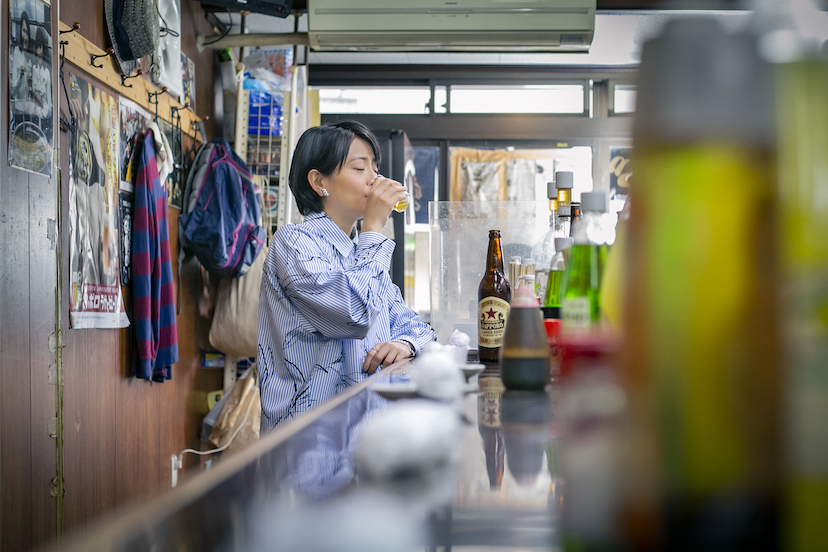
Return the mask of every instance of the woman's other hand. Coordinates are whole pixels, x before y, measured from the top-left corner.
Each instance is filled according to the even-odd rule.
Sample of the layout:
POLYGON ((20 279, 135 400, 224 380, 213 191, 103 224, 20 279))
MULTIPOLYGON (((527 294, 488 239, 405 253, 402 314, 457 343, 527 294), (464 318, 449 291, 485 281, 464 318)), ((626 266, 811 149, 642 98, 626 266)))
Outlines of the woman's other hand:
POLYGON ((403 342, 397 341, 379 343, 369 350, 362 367, 369 374, 373 374, 380 365, 388 366, 411 357, 411 349, 409 345, 403 342))
POLYGON ((362 230, 366 231, 381 232, 395 204, 399 201, 404 200, 407 196, 407 192, 404 186, 398 182, 378 174, 371 184, 365 214, 363 220, 362 230))

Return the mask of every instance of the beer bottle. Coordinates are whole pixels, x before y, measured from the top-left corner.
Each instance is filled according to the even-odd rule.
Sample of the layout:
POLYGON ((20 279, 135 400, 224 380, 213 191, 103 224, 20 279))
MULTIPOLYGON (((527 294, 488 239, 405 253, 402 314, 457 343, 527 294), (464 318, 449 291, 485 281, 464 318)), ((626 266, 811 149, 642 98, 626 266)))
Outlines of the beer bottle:
POLYGON ((478 352, 480 361, 486 363, 497 363, 505 329, 506 321, 510 308, 509 303, 511 299, 511 287, 504 273, 499 230, 490 230, 487 258, 486 271, 479 285, 478 298, 478 352))

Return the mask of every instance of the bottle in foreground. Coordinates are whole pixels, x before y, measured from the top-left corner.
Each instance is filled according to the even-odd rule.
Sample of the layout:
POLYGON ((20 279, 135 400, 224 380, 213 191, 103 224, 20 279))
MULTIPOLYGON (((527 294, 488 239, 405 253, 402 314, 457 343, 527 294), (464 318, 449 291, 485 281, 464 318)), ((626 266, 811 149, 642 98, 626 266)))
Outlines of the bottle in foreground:
POLYGON ((655 513, 649 545, 660 540, 659 549, 674 551, 719 550, 780 550, 779 535, 780 481, 784 472, 781 395, 786 383, 780 372, 777 238, 777 212, 770 70, 758 58, 755 39, 744 33, 728 33, 714 17, 669 21, 661 35, 643 45, 633 136, 636 168, 628 237, 628 261, 624 316, 624 378, 630 409, 629 459, 627 515, 639 521, 629 528, 639 550, 644 547, 643 519, 655 513), (728 216, 720 216, 719 205, 728 205, 728 216))
POLYGON ((485 273, 480 283, 478 293, 478 350, 479 360, 484 363, 497 363, 503 339, 506 323, 510 308, 511 294, 511 287, 504 273, 503 266, 503 261, 499 230, 490 230, 486 269, 485 273))

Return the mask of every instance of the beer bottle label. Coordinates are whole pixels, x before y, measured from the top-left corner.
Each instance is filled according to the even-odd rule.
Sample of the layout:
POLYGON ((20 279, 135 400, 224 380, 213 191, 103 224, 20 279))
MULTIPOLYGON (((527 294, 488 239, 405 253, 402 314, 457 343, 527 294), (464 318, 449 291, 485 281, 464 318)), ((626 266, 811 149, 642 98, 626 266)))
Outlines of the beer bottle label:
POLYGON ((502 345, 506 322, 510 308, 509 303, 501 298, 491 296, 485 297, 479 302, 478 309, 478 345, 489 348, 496 348, 502 345))
POLYGON ((561 309, 562 311, 562 324, 567 327, 574 328, 588 328, 591 324, 590 301, 589 297, 574 297, 562 301, 561 309))

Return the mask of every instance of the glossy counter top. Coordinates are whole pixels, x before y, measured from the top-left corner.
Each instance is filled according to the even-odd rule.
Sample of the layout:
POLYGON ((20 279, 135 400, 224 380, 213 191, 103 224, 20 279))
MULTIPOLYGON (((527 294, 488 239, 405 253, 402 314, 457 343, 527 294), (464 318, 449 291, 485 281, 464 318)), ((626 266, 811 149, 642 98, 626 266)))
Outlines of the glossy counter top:
POLYGON ((461 402, 449 406, 421 398, 386 400, 371 387, 407 385, 407 363, 400 363, 374 376, 267 435, 246 449, 215 463, 211 471, 187 477, 185 482, 154 500, 107 520, 80 540, 67 540, 62 551, 203 550, 420 550, 446 546, 501 547, 524 550, 549 550, 555 543, 555 512, 561 486, 556 474, 556 451, 550 394, 542 392, 505 392, 498 375, 486 372, 474 377, 461 402), (443 417, 430 433, 410 417, 369 448, 365 440, 378 436, 376 421, 414 411, 443 417), (451 438, 449 444, 431 445, 440 436, 451 438))

